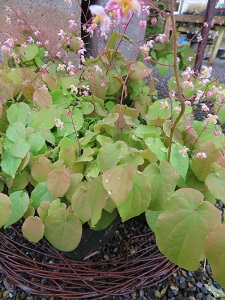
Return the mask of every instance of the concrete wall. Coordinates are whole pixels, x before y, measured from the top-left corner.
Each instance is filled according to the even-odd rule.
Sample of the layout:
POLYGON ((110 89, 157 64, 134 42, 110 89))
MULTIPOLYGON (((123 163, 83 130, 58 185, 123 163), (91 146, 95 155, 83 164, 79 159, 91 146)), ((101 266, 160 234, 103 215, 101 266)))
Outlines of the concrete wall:
MULTIPOLYGON (((62 0, 0 0, 0 41, 2 42, 10 36, 18 38, 24 29, 15 21, 20 18, 16 12, 18 9, 22 11, 22 17, 28 26, 33 26, 40 31, 39 40, 43 43, 46 39, 50 42, 47 47, 51 54, 56 53, 57 35, 60 29, 67 30, 68 28, 68 22, 71 18, 71 13, 74 13, 77 25, 77 36, 80 36, 81 32, 81 0, 74 1, 72 7, 71 7, 62 0), (13 7, 13 13, 7 13, 4 9, 6 6, 13 7), (7 24, 6 20, 7 15, 12 18, 12 24, 7 24)), ((139 20, 146 18, 142 14, 139 18, 135 14, 127 29, 126 34, 135 42, 142 42, 138 44, 141 45, 144 38, 145 30, 139 27, 139 20)), ((100 33, 96 32, 94 37, 91 41, 89 46, 91 47, 90 55, 96 56, 99 51, 104 50, 106 44, 104 38, 100 37, 100 33)), ((123 41, 119 48, 121 49, 125 58, 129 60, 135 59, 138 49, 126 41, 123 41)), ((108 0, 87 0, 85 3, 105 5, 108 0)), ((122 33, 124 30, 120 24, 114 28, 122 33)))
POLYGON ((78 27, 78 35, 80 35, 80 18, 81 12, 80 5, 78 0, 71 7, 62 0, 0 0, 0 40, 1 42, 8 38, 8 36, 19 37, 23 29, 16 21, 19 17, 15 11, 19 9, 23 12, 22 16, 25 22, 28 26, 33 26, 41 32, 39 39, 44 42, 47 38, 50 43, 47 50, 52 50, 56 48, 53 46, 57 44, 57 35, 60 29, 68 30, 68 22, 71 18, 71 13, 75 13, 77 21, 78 27), (14 11, 10 13, 5 12, 5 7, 7 6, 12 7, 14 11), (6 16, 12 17, 12 23, 7 25, 6 20, 6 16))

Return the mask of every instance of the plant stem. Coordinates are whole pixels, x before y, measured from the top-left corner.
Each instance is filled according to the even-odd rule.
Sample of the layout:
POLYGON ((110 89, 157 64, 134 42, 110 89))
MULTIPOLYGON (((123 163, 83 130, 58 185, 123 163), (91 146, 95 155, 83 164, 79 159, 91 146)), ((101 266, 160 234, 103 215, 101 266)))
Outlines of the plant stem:
POLYGON ((180 102, 181 106, 181 110, 178 116, 172 125, 169 139, 168 154, 168 162, 170 162, 171 152, 173 136, 175 129, 178 123, 182 117, 185 111, 185 106, 184 99, 182 95, 181 87, 179 81, 179 77, 177 65, 177 35, 175 22, 174 13, 174 1, 172 0, 170 0, 170 8, 171 14, 170 14, 172 25, 173 44, 174 58, 174 67, 173 65, 176 82, 176 84, 178 92, 178 101, 180 102))

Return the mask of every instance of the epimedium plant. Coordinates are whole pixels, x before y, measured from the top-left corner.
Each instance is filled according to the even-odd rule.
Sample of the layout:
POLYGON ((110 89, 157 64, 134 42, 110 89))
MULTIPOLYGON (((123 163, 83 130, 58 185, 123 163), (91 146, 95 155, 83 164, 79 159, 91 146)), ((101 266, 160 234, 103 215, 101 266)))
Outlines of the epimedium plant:
MULTIPOLYGON (((225 245, 224 241, 225 227, 221 218, 221 213, 215 206, 216 199, 225 202, 225 165, 224 152, 225 138, 219 125, 225 123, 224 104, 225 86, 214 80, 208 80, 211 76, 211 68, 203 67, 198 75, 189 66, 181 73, 178 69, 177 53, 182 53, 183 49, 177 51, 175 30, 173 36, 173 58, 169 64, 173 66, 174 75, 169 80, 169 93, 166 99, 156 99, 156 93, 152 87, 145 84, 145 78, 151 74, 151 70, 141 60, 152 61, 141 46, 138 61, 126 61, 117 47, 117 43, 121 38, 133 43, 126 35, 114 31, 109 37, 106 49, 95 58, 84 59, 85 48, 81 39, 70 33, 59 32, 61 47, 81 55, 82 64, 77 68, 70 62, 61 62, 58 58, 49 56, 43 46, 34 42, 35 37, 29 36, 20 43, 10 39, 6 41, 3 47, 5 55, 0 72, 0 143, 1 165, 0 226, 6 228, 22 219, 22 234, 29 240, 36 243, 44 237, 54 246, 61 251, 71 251, 77 247, 82 237, 82 225, 87 223, 92 230, 100 230, 110 225, 117 215, 124 221, 144 213, 150 227, 155 233, 157 244, 160 250, 166 257, 179 266, 189 270, 198 269, 200 260, 209 259, 215 279, 225 287, 224 262, 225 245), (197 121, 193 115, 197 108, 205 114, 203 121, 197 121), (212 110, 206 105, 209 97, 213 103, 212 110)), ((105 9, 96 5, 90 8, 95 17, 89 29, 95 29, 99 21, 101 30, 108 33, 110 21, 107 11, 114 11, 114 22, 125 22, 132 17, 132 11, 140 12, 141 6, 137 0, 132 0, 128 8, 122 6, 128 3, 119 0, 115 8, 110 0, 105 9)))

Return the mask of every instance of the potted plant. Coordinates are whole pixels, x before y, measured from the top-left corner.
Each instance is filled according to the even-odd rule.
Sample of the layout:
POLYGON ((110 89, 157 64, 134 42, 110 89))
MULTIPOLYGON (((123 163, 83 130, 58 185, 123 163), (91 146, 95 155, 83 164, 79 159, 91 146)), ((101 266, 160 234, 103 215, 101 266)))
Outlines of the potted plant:
MULTIPOLYGON (((224 193, 225 170, 224 155, 225 138, 218 123, 224 123, 224 86, 208 80, 211 76, 211 68, 203 67, 200 74, 195 74, 190 67, 191 59, 187 45, 177 48, 175 43, 164 43, 163 35, 159 35, 155 41, 142 46, 137 61, 127 62, 117 49, 117 43, 122 37, 132 43, 126 35, 114 31, 108 41, 107 47, 98 57, 85 60, 82 56, 85 51, 82 41, 71 33, 61 33, 60 42, 65 50, 79 53, 84 64, 77 69, 73 64, 59 61, 57 57, 49 57, 42 46, 34 43, 34 37, 24 37, 30 44, 23 42, 16 44, 11 40, 7 40, 2 49, 11 55, 6 55, 0 71, 1 111, 0 125, 1 165, 0 223, 5 228, 21 219, 23 223, 22 228, 23 235, 34 243, 45 237, 53 246, 62 251, 72 251, 79 245, 84 224, 94 230, 100 230, 109 226, 118 215, 124 221, 144 213, 151 229, 155 232, 156 242, 161 252, 174 263, 188 270, 198 269, 200 260, 209 259, 215 279, 225 287, 223 259, 225 247, 224 239, 225 227, 221 222, 221 213, 214 205, 217 198, 225 202, 224 193), (158 99, 151 81, 148 87, 145 83, 145 78, 151 75, 151 70, 141 61, 149 61, 157 66, 158 71, 163 75, 172 67, 174 72, 168 83, 170 91, 166 99, 158 99), (196 121, 192 115, 198 105, 206 114, 204 121, 196 121), (204 103, 209 96, 214 102, 213 111, 204 103), (181 63, 177 63, 178 54, 181 58, 181 63), (178 66, 183 71, 179 73, 178 66)), ((103 8, 92 7, 94 26, 100 20, 101 29, 105 29, 109 18, 103 8)), ((137 2, 133 1, 133 10, 139 10, 137 2)))

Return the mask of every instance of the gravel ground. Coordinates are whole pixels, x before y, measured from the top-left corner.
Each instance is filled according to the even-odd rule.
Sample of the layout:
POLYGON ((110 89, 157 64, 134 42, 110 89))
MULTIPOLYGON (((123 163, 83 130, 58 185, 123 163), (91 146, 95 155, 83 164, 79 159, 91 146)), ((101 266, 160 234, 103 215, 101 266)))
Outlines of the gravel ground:
MULTIPOLYGON (((198 270, 194 272, 190 272, 182 269, 180 269, 166 280, 157 285, 153 288, 141 289, 129 294, 121 296, 109 297, 106 299, 111 300, 155 300, 159 299, 166 300, 193 300, 197 299, 208 300, 217 300, 215 299, 225 300, 225 298, 221 297, 220 295, 223 291, 218 283, 212 278, 210 267, 207 262, 202 264, 198 270)), ((48 299, 41 296, 33 296, 19 289, 15 286, 11 284, 0 269, 0 299, 23 300, 45 300, 48 299)), ((149 230, 148 226, 139 222, 131 220, 124 224, 120 224, 115 235, 114 240, 121 240, 130 235, 130 236, 144 233, 149 230)), ((219 77, 219 83, 225 83, 225 60, 216 60, 213 66, 212 76, 219 77)), ((166 94, 167 81, 171 74, 169 72, 163 79, 159 77, 153 71, 153 75, 159 79, 159 81, 156 85, 156 87, 159 92, 159 97, 163 98, 166 94)), ((115 255, 117 251, 115 248, 115 243, 111 242, 106 244, 99 249, 99 259, 105 256, 115 255)), ((218 208, 223 212, 224 207, 221 202, 217 202, 218 208)), ((59 298, 50 297, 49 300, 58 300, 59 298)), ((98 256, 93 256, 93 260, 98 259, 98 256)), ((203 65, 207 65, 207 61, 204 61, 203 65)))

